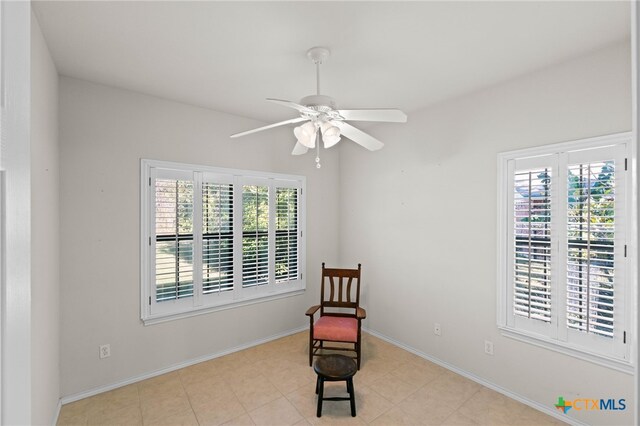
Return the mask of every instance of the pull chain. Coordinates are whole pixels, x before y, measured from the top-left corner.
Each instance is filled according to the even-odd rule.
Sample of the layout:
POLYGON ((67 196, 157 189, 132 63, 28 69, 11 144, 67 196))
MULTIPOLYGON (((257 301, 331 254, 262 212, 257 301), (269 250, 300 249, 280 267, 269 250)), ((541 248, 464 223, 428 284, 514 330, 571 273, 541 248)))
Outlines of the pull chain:
POLYGON ((320 159, 319 154, 320 156, 320 143, 319 130, 316 134, 316 140, 317 154, 315 160, 316 164, 316 168, 319 169, 321 168, 320 159))

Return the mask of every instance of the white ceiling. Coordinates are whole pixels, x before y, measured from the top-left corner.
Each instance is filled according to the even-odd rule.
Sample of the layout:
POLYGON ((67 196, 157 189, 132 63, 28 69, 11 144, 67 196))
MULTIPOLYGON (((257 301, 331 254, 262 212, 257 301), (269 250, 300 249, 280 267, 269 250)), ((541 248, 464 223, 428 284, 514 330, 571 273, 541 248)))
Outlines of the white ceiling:
POLYGON ((335 97, 341 108, 397 107, 409 112, 445 99, 461 95, 629 38, 629 2, 476 2, 185 2, 52 2, 34 2, 37 17, 60 74, 150 94, 265 121, 275 121, 295 116, 295 112, 264 101, 268 97, 299 101, 303 96, 315 93, 315 67, 305 56, 306 49, 318 45, 329 47, 333 54, 322 68, 322 93, 335 97))

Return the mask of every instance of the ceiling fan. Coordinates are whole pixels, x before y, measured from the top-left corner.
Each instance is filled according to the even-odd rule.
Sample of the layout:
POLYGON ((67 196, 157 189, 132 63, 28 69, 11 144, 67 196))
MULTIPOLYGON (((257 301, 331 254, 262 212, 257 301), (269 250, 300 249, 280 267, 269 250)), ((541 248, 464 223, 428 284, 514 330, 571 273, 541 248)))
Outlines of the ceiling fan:
MULTIPOLYGON (((333 147, 343 136, 371 151, 379 150, 384 146, 382 142, 351 125, 347 121, 407 122, 407 116, 403 111, 396 109, 338 109, 333 98, 320 94, 320 66, 330 55, 329 49, 322 47, 313 47, 307 51, 307 57, 313 61, 316 66, 316 74, 317 94, 304 97, 299 103, 283 100, 269 98, 268 101, 297 110, 301 116, 236 134, 230 136, 234 138, 285 125, 299 123, 304 123, 293 129, 297 142, 291 154, 296 155, 304 154, 311 148, 319 147, 319 140, 321 136, 325 148, 333 147)), ((315 159, 319 168, 319 158, 315 159)))

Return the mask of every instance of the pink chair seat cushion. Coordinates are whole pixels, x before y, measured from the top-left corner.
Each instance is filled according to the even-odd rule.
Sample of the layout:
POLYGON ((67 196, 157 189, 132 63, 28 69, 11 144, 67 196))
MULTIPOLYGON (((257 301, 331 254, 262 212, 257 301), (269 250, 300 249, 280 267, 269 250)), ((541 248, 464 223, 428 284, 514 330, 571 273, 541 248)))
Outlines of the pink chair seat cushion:
POLYGON ((358 321, 354 318, 326 316, 322 316, 314 323, 314 339, 335 341, 348 342, 357 342, 358 321))

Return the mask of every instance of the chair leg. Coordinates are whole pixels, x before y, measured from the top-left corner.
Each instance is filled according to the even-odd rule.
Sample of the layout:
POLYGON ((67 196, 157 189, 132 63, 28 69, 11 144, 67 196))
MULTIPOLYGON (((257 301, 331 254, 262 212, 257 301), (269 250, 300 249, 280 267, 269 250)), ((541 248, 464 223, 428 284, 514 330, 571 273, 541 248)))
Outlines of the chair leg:
POLYGON ((313 318, 314 317, 310 316, 309 339, 309 366, 312 366, 313 360, 313 355, 314 337, 313 339, 314 333, 314 323, 313 318))
POLYGON ((323 401, 323 396, 324 380, 322 377, 318 376, 318 398, 317 413, 317 417, 321 417, 323 401))
POLYGON ((316 388, 315 393, 318 394, 319 392, 319 377, 318 375, 316 382, 316 388))
POLYGON ((355 393, 352 378, 348 378, 350 379, 347 379, 347 387, 349 391, 350 399, 351 415, 352 417, 356 417, 355 397, 355 393))

